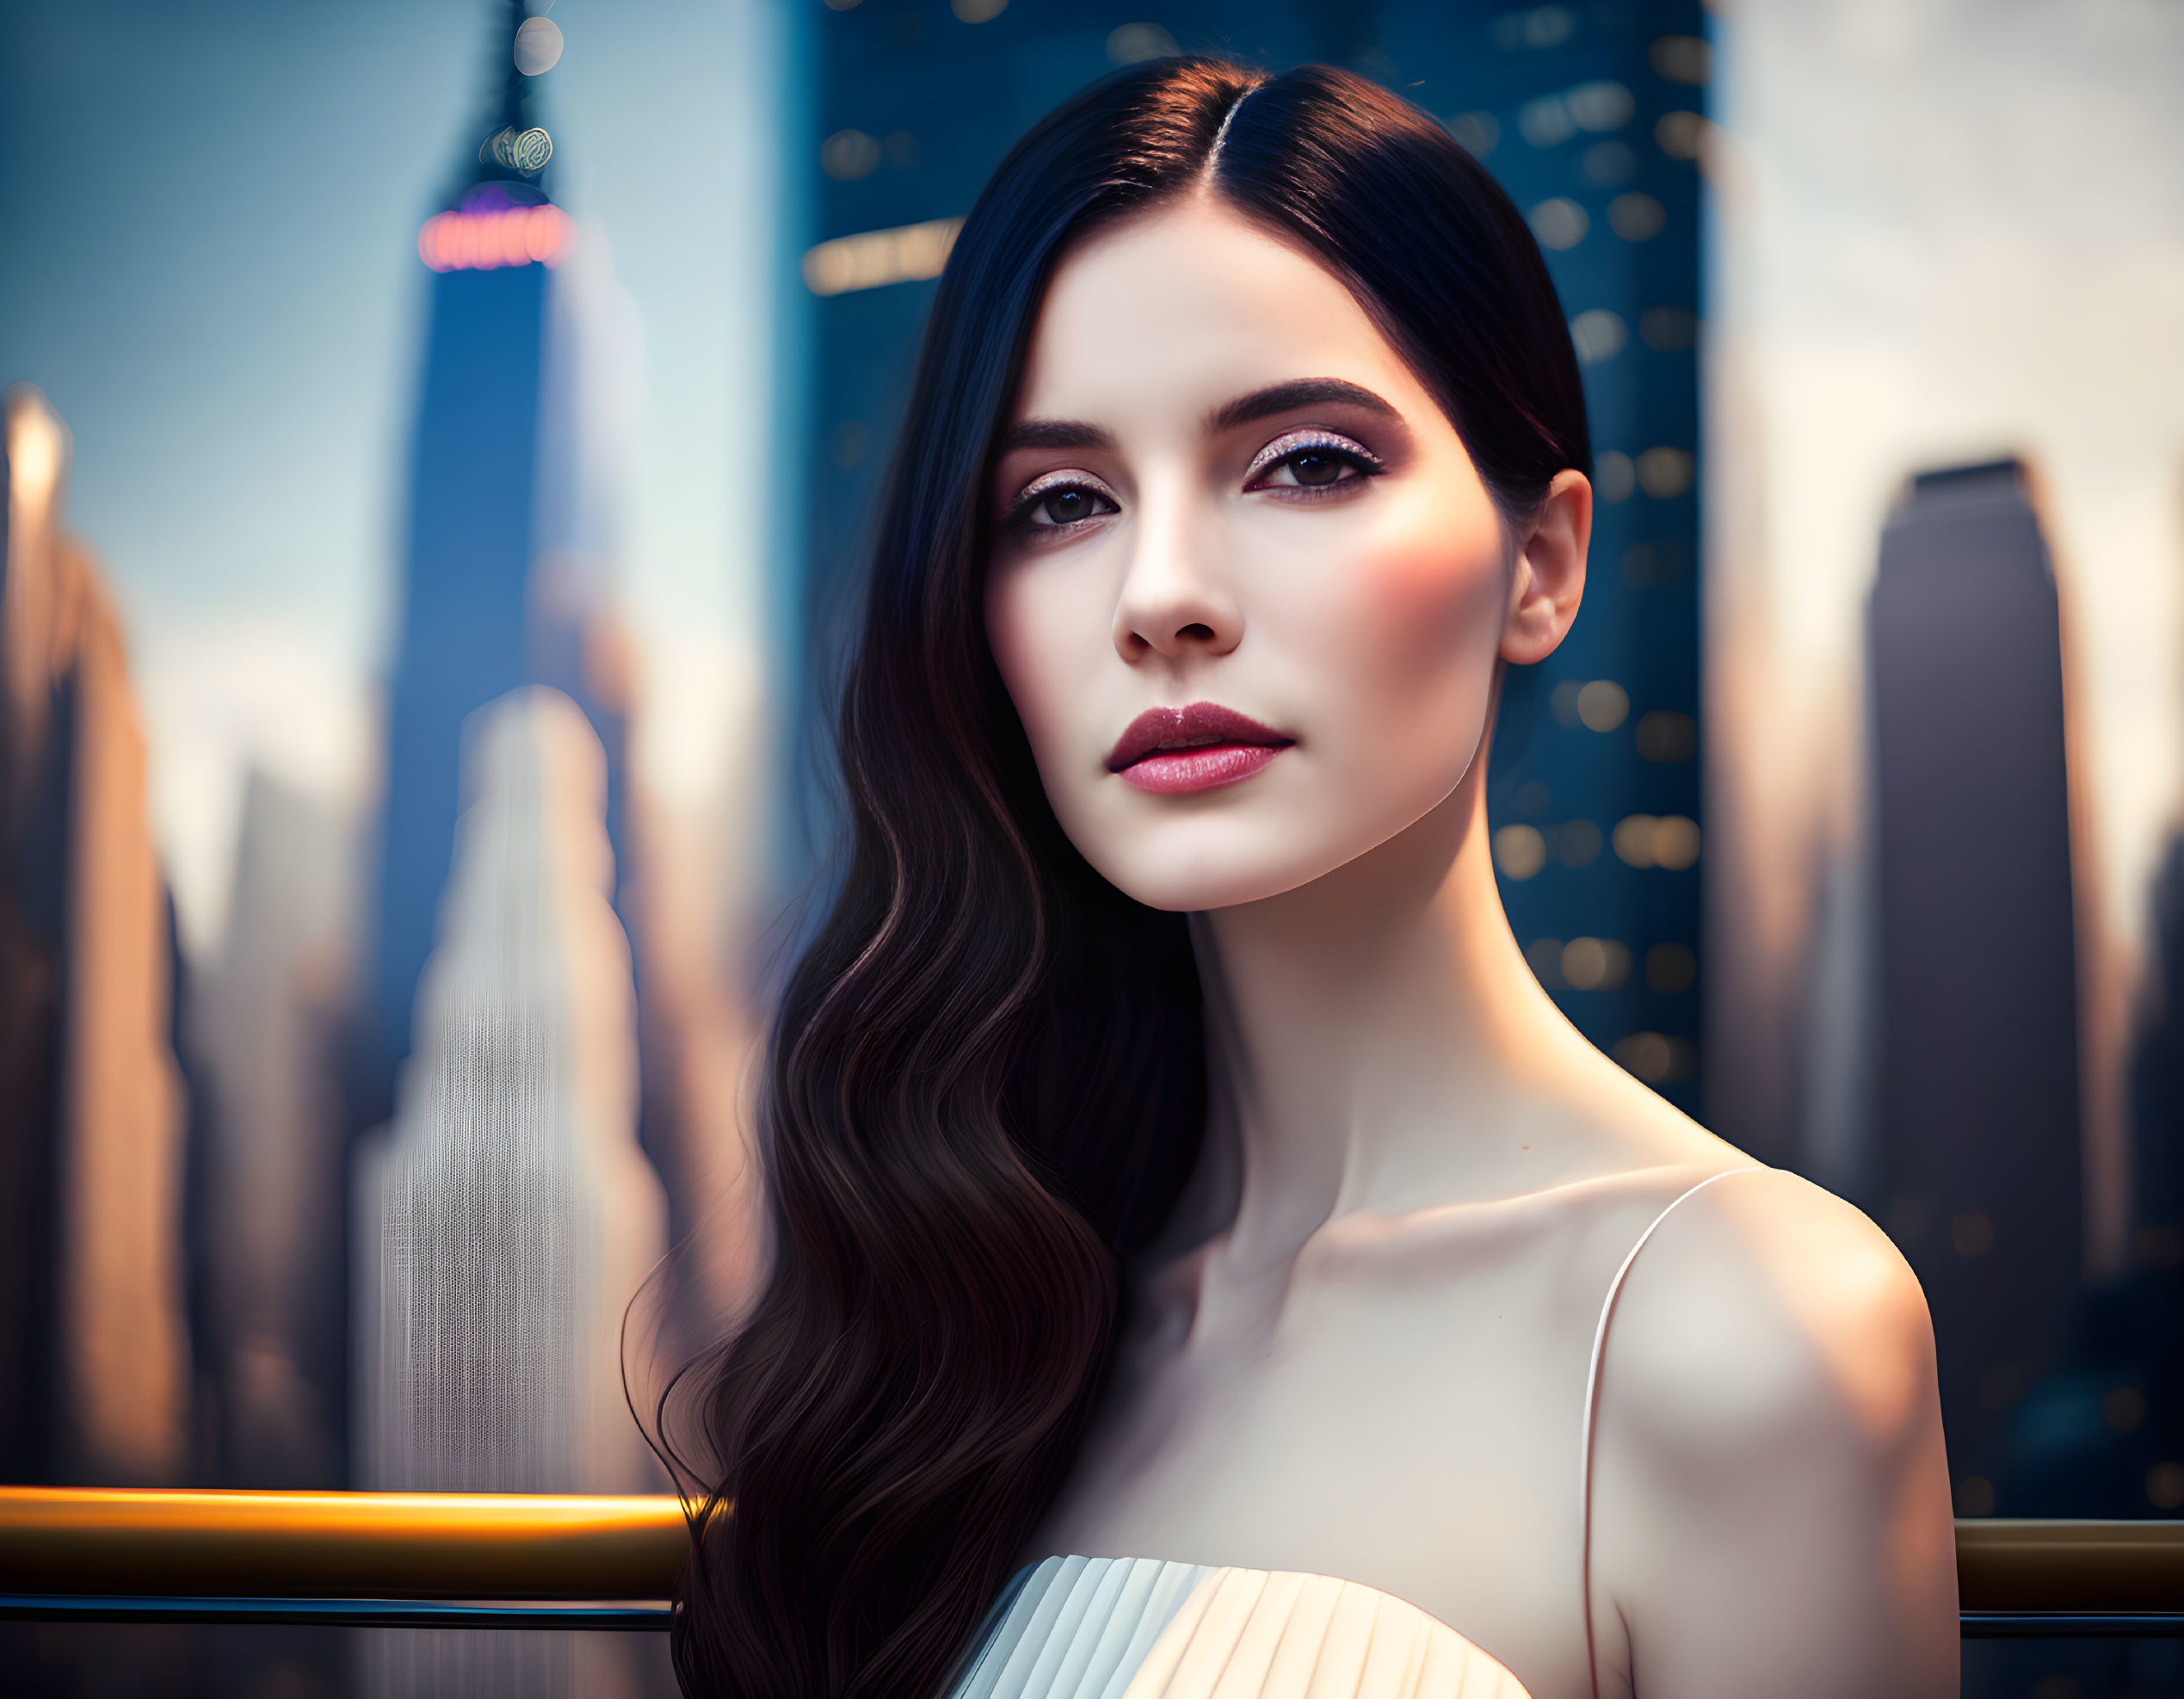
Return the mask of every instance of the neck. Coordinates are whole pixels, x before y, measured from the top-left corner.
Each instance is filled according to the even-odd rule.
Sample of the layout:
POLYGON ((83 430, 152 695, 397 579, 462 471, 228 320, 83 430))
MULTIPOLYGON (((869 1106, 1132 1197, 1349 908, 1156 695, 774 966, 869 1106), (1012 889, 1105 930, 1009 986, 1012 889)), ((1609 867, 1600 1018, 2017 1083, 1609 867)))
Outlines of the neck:
POLYGON ((1280 896, 1194 916, 1194 935, 1206 997, 1212 1112, 1195 1214, 1202 1223, 1226 1219, 1223 1257, 1241 1271, 1284 1266, 1317 1228, 1339 1213, 1506 1195, 1539 1165, 1527 1152, 1556 1080, 1570 1077, 1571 1046, 1585 1047, 1537 985, 1509 930, 1491 868, 1481 760, 1455 792, 1404 832, 1325 876, 1280 896))

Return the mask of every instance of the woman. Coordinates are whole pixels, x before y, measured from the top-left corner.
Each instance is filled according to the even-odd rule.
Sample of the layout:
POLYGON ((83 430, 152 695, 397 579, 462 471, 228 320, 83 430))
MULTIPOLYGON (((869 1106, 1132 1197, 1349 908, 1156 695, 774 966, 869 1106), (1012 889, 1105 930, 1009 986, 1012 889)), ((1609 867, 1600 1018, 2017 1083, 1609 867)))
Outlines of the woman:
POLYGON ((1491 180, 1423 114, 1348 74, 1173 60, 1126 71, 1075 99, 1019 144, 968 219, 941 284, 881 519, 867 620, 840 729, 854 843, 839 899, 785 997, 762 1104, 770 1276, 704 1385, 705 1447, 718 1460, 674 1634, 686 1691, 783 1698, 1369 1694, 1940 1695, 1955 1688, 1954 1562, 1928 1323, 1918 1288, 1885 1240, 1849 1208, 1721 1144, 1600 1057, 1539 990, 1501 912, 1487 846, 1484 759, 1501 673, 1551 653, 1578 609, 1592 511, 1582 394, 1560 306, 1524 223, 1491 180))

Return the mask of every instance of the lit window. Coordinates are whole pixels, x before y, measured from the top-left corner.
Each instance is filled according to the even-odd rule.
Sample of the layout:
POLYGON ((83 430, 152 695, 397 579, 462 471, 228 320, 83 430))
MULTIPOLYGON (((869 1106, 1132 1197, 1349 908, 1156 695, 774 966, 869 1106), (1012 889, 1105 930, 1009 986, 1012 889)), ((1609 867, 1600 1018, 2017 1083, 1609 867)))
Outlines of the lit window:
POLYGON ((939 276, 963 222, 959 218, 869 232, 821 243, 805 253, 801 267, 805 281, 814 294, 826 296, 939 276))

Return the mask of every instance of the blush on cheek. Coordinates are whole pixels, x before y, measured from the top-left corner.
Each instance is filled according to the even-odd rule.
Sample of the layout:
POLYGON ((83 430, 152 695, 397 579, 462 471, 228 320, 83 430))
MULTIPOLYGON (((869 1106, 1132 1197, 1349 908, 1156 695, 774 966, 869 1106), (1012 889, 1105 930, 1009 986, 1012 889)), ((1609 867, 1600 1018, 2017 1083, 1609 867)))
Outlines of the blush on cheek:
POLYGON ((1444 540, 1378 549, 1347 561, 1341 596, 1323 608, 1317 652, 1346 682, 1339 695, 1343 749, 1363 812, 1385 808, 1399 827, 1441 800, 1461 777, 1479 747, 1502 622, 1502 586, 1498 559, 1469 557, 1444 540))
POLYGON ((1341 623, 1350 628, 1355 658, 1392 685, 1403 679, 1422 683, 1429 676, 1471 661, 1475 652, 1490 659, 1499 646, 1503 590, 1498 560, 1450 547, 1446 542, 1385 548, 1351 563, 1341 623))

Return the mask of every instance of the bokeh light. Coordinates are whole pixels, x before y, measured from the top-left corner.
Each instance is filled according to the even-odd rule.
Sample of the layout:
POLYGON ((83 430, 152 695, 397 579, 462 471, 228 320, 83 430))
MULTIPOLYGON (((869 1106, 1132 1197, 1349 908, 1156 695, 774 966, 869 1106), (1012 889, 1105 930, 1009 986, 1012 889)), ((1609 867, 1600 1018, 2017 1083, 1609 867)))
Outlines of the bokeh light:
POLYGON ((1570 324, 1573 343, 1582 364, 1595 365, 1609 359, 1621 350, 1627 338, 1627 328, 1620 316, 1607 309, 1597 308, 1581 312, 1570 324))
POLYGON ((1619 195, 1610 202, 1607 213, 1610 228, 1622 239, 1634 243, 1648 241, 1658 235, 1666 225, 1666 213, 1661 202, 1650 195, 1635 191, 1619 195))
POLYGON ((854 182, 869 175, 879 164, 883 151, 879 142, 864 131, 853 128, 839 131, 828 137, 821 147, 821 164, 828 176, 840 182, 854 182))
POLYGON ((537 263, 557 266, 565 256, 574 240, 574 226, 559 207, 549 205, 497 210, 447 212, 429 219, 420 232, 417 244, 420 258, 434 271, 488 270, 537 263))
POLYGON ((1520 881, 1531 879, 1543 868, 1547 859, 1545 838, 1539 830, 1527 824, 1515 824, 1500 828, 1493 836, 1492 845, 1496 869, 1505 877, 1520 881))
POLYGON ((1498 120, 1491 112, 1471 111, 1454 114, 1447 120, 1448 129, 1456 140, 1475 157, 1483 159, 1493 152, 1500 139, 1501 127, 1498 120))
POLYGON ((1107 58, 1114 65, 1124 65, 1174 55, 1179 51, 1174 35, 1157 23, 1142 22, 1124 23, 1110 32, 1106 43, 1107 58))
POLYGON ((561 58, 565 48, 564 36, 558 26, 544 15, 529 17, 517 28, 513 46, 513 59, 516 69, 525 76, 540 76, 552 69, 561 58))
POLYGON ((1556 195, 1534 206, 1529 217, 1535 234, 1542 246, 1555 252, 1572 249, 1583 240, 1590 227, 1590 217, 1580 204, 1568 197, 1556 195))

